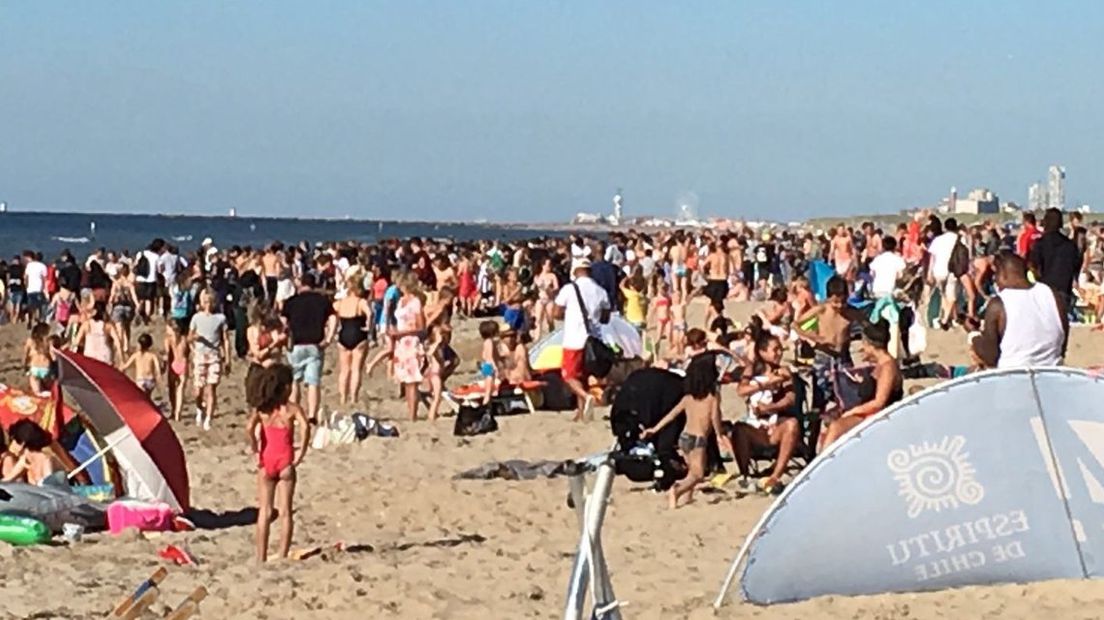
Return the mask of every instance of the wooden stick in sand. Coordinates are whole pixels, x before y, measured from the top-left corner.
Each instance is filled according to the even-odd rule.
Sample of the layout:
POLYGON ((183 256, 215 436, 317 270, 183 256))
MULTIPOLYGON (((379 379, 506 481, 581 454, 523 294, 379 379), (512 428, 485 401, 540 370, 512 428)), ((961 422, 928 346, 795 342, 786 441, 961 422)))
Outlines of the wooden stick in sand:
POLYGON ((125 620, 133 620, 142 614, 157 598, 159 594, 158 585, 167 577, 167 569, 161 566, 147 579, 140 583, 134 592, 123 599, 116 605, 112 613, 112 617, 121 618, 125 620))
POLYGON ((206 598, 208 591, 204 586, 199 586, 173 610, 164 617, 164 620, 186 620, 196 613, 199 609, 199 603, 206 598))

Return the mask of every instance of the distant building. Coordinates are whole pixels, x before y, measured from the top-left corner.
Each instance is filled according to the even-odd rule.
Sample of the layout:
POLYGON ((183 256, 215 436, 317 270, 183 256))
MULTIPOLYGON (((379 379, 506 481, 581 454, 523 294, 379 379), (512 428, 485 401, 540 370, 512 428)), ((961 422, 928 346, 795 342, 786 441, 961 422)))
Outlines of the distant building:
POLYGON ((572 220, 572 224, 591 224, 604 223, 606 218, 602 215, 579 212, 572 220))
POLYGON ((1051 165, 1048 171, 1047 198, 1047 207, 1062 210, 1065 208, 1065 187, 1066 171, 1064 167, 1059 165, 1051 165))
POLYGON ((1037 182, 1028 187, 1028 197, 1027 206, 1030 211, 1041 211, 1047 208, 1047 192, 1045 187, 1041 183, 1037 182))
POLYGON ((969 192, 965 198, 956 197, 953 213, 960 214, 998 214, 1002 211, 999 199, 993 192, 985 188, 978 188, 969 192))
POLYGON ((620 187, 613 198, 613 206, 612 223, 615 225, 620 223, 623 217, 622 198, 622 192, 620 187))

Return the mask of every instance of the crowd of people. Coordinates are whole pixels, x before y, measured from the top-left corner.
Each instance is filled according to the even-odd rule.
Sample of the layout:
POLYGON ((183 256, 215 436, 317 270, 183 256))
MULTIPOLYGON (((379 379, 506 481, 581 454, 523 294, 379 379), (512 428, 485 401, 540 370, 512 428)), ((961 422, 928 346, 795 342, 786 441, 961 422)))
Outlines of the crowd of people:
MULTIPOLYGON (((188 253, 158 238, 136 254, 99 249, 81 261, 68 250, 49 264, 34 250, 0 263, 2 319, 29 329, 23 356, 30 391, 44 391, 56 375, 53 350, 67 347, 133 374, 135 382, 149 393, 163 388, 167 415, 178 420, 194 404, 196 424, 209 431, 217 415, 217 389, 233 363, 247 364, 246 384, 259 394, 250 398, 253 421, 276 446, 288 444, 293 419, 318 420, 323 406, 358 407, 365 376, 383 365, 403 396, 409 418, 437 418, 447 383, 464 363, 451 344, 457 320, 473 320, 483 341, 478 358, 467 362, 485 388, 486 403, 501 384, 521 384, 530 378, 528 346, 562 325, 562 381, 576 398, 575 420, 585 419, 595 400, 584 357, 587 342, 614 313, 640 331, 647 363, 686 373, 687 397, 669 419, 685 414, 686 432, 680 445, 690 464, 688 480, 672 493, 673 507, 705 477, 704 447, 712 434, 746 477, 756 447, 776 449, 776 465, 756 486, 765 493, 778 493, 791 456, 819 450, 904 396, 903 377, 916 362, 909 325, 940 329, 962 326, 970 335, 971 369, 1056 364, 1062 360, 1071 317, 1103 311, 1104 235, 1090 234, 1079 217, 1050 210, 1037 228, 1035 214, 1025 213, 1020 227, 985 222, 971 226, 923 213, 889 231, 872 223, 823 231, 787 228, 633 231, 513 241, 454 242, 425 239, 217 248, 210 238, 188 253), (748 414, 723 428, 719 385, 734 382, 748 414), (726 301, 763 301, 746 326, 729 319, 726 301), (328 347, 337 348, 336 393, 323 393, 323 371, 328 347), (690 325, 689 304, 704 300, 704 322, 690 325), (855 383, 851 396, 839 394, 841 372, 855 383), (862 359, 851 358, 855 339, 862 359), (705 354, 713 363, 695 364, 705 354)), ((297 458, 283 448, 265 468, 267 480, 292 482, 281 470, 297 458)))

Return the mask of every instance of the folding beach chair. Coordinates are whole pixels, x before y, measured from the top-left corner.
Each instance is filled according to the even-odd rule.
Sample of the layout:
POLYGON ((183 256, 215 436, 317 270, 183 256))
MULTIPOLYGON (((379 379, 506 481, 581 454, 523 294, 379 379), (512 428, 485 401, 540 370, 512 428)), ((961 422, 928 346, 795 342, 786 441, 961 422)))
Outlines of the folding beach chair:
MULTIPOLYGON (((533 413, 537 410, 533 397, 540 395, 547 382, 534 380, 524 382, 520 384, 510 384, 501 382, 492 398, 492 402, 500 403, 504 411, 511 411, 514 403, 522 403, 529 413, 533 413)), ((444 394, 444 398, 450 405, 454 412, 458 412, 461 406, 477 406, 482 403, 484 396, 484 385, 480 382, 465 385, 449 390, 444 394)))

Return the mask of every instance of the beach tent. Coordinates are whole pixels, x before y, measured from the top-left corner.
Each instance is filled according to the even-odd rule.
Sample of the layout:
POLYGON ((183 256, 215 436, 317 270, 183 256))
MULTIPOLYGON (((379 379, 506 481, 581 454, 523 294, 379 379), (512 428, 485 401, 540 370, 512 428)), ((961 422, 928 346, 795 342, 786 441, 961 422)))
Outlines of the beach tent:
POLYGON ((732 565, 715 605, 720 605, 737 574, 744 599, 761 604, 800 600, 822 595, 867 595, 888 592, 936 590, 971 585, 1104 576, 1104 408, 1104 380, 1082 371, 1064 368, 994 370, 937 385, 872 417, 819 455, 791 484, 754 527, 732 565), (830 527, 818 536, 810 528, 813 523, 830 527))
POLYGON ((96 444, 100 451, 106 451, 117 465, 123 478, 122 487, 128 496, 138 499, 163 501, 178 512, 189 509, 189 484, 185 456, 179 441, 169 423, 145 393, 123 373, 109 365, 73 352, 56 350, 59 369, 58 384, 82 414, 81 418, 97 436, 96 444))
MULTIPOLYGON (((619 315, 611 315, 609 323, 599 326, 602 339, 619 350, 622 359, 630 359, 644 356, 644 348, 642 336, 634 326, 626 321, 619 315)), ((532 346, 529 353, 530 367, 536 371, 559 369, 562 364, 562 348, 563 328, 560 327, 532 346)))

